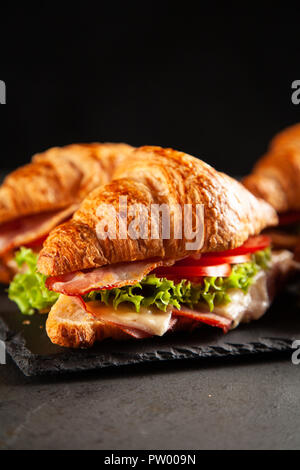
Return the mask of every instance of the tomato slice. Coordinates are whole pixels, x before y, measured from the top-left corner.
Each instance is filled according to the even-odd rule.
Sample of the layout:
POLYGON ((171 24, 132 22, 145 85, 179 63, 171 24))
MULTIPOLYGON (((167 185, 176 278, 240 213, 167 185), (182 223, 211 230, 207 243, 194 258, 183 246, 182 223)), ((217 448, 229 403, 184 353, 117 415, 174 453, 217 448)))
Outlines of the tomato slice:
POLYGON ((257 236, 249 237, 249 239, 241 246, 231 250, 221 251, 223 252, 216 252, 212 254, 215 256, 222 256, 220 257, 231 255, 237 255, 253 253, 260 251, 265 249, 271 245, 271 238, 266 235, 259 235, 257 236))
POLYGON ((271 241, 270 237, 266 235, 258 235, 260 236, 251 237, 241 246, 237 248, 220 252, 206 253, 202 254, 198 259, 191 257, 182 260, 176 263, 176 266, 198 266, 230 264, 238 264, 247 262, 251 260, 251 253, 262 250, 266 248, 270 245, 271 241))
POLYGON ((175 279, 187 279, 203 277, 228 277, 231 273, 231 265, 243 263, 251 261, 251 254, 266 248, 271 245, 271 240, 269 236, 265 235, 258 235, 260 236, 251 237, 241 246, 235 249, 223 251, 224 252, 205 253, 198 259, 191 257, 178 261, 175 265, 156 269, 155 273, 160 276, 175 279))
POLYGON ((280 226, 289 225, 300 221, 300 211, 291 211, 283 214, 279 215, 279 224, 280 226))
POLYGON ((198 277, 202 277, 206 276, 211 277, 226 277, 230 276, 231 272, 231 268, 230 264, 224 263, 226 264, 212 265, 174 265, 172 266, 159 268, 155 270, 156 274, 162 277, 166 277, 170 276, 183 279, 185 278, 198 277))
POLYGON ((188 258, 180 261, 175 265, 202 266, 211 266, 225 264, 236 264, 245 263, 251 261, 251 254, 229 255, 223 255, 223 253, 204 253, 200 259, 188 258))

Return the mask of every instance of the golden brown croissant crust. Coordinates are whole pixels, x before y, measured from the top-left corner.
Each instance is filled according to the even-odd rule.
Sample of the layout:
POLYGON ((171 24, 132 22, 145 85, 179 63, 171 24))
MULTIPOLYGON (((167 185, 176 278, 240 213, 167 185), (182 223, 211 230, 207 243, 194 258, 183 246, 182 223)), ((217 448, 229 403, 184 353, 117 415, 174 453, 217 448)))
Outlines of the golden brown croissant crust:
POLYGON ((92 144, 75 144, 64 147, 56 147, 33 156, 32 162, 18 169, 7 176, 0 188, 0 223, 6 222, 27 215, 59 209, 81 201, 89 192, 100 185, 105 184, 111 180, 116 169, 121 162, 131 154, 133 148, 125 144, 112 144, 108 143, 102 144, 96 143, 92 144))
POLYGON ((283 212, 296 210, 300 210, 300 123, 281 132, 272 140, 268 153, 258 161, 251 174, 243 180, 243 184, 255 195, 262 198, 268 202, 279 212, 283 212))
MULTIPOLYGON (((156 147, 143 147, 134 151, 130 160, 116 171, 116 179, 109 184, 92 192, 83 202, 71 220, 54 229, 48 237, 40 254, 38 265, 38 270, 47 275, 55 275, 114 263, 155 258, 165 259, 174 258, 178 259, 191 254, 186 248, 186 239, 159 239, 135 240, 131 239, 99 240, 96 234, 96 226, 99 221, 96 212, 100 204, 113 204, 118 211, 119 196, 127 196, 129 204, 143 204, 149 207, 151 203, 162 204, 192 204, 194 210, 197 203, 205 206, 205 228, 203 252, 231 249, 239 246, 250 236, 258 233, 267 226, 277 224, 276 212, 265 202, 256 198, 242 185, 228 176, 219 172, 200 160, 175 150, 156 147)), ((110 214, 104 219, 109 224, 110 214)))

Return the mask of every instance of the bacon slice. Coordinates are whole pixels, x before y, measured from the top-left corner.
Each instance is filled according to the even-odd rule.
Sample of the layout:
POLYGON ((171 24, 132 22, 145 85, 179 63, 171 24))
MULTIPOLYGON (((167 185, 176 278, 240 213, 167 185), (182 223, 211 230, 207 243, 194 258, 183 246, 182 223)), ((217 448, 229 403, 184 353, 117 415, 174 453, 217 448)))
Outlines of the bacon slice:
POLYGON ((19 246, 28 244, 48 234, 53 228, 66 219, 71 216, 78 207, 78 205, 73 205, 65 209, 58 211, 39 214, 18 219, 12 222, 0 225, 0 255, 3 255, 9 251, 19 246))
POLYGON ((137 262, 123 263, 101 267, 86 272, 80 271, 59 276, 47 278, 46 285, 49 290, 51 290, 68 295, 83 295, 94 290, 104 289, 111 289, 116 287, 120 287, 128 285, 133 285, 139 282, 149 273, 158 267, 175 263, 172 261, 152 261, 148 262, 142 261, 135 261, 137 262))
POLYGON ((222 329, 224 333, 227 333, 231 327, 232 323, 232 320, 213 313, 207 312, 208 313, 190 309, 186 307, 182 306, 181 310, 174 309, 172 313, 175 316, 188 318, 194 321, 207 324, 211 326, 218 327, 222 329))
POLYGON ((4 261, 5 260, 0 260, 0 283, 7 284, 8 284, 11 282, 13 275, 10 270, 6 265, 4 261))
POLYGON ((144 331, 138 329, 130 328, 125 328, 119 325, 120 324, 115 324, 111 322, 110 323, 115 325, 116 326, 121 330, 126 333, 130 336, 134 337, 136 339, 144 339, 152 337, 152 335, 144 331))

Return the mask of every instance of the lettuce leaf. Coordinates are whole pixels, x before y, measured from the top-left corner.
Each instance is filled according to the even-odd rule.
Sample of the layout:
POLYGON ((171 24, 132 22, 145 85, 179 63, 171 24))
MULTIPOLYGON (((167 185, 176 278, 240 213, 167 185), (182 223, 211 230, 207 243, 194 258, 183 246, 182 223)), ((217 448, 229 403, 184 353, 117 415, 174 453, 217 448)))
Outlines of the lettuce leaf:
POLYGON ((198 303, 205 303, 212 312, 215 306, 230 303, 229 289, 237 288, 242 290, 246 294, 253 281, 254 277, 260 269, 268 270, 271 257, 271 250, 268 248, 252 255, 252 260, 246 263, 233 265, 230 277, 204 277, 201 283, 197 284, 191 282, 187 280, 183 280, 176 284, 172 281, 165 278, 159 278, 154 274, 149 274, 139 283, 132 286, 126 286, 109 290, 93 291, 83 297, 85 301, 99 300, 107 305, 111 304, 116 310, 122 302, 129 302, 133 304, 138 313, 142 307, 154 305, 160 310, 165 311, 169 305, 173 306, 180 309, 183 304, 193 309, 198 303))
POLYGON ((30 315, 34 314, 36 310, 41 311, 48 311, 59 297, 59 294, 48 290, 45 285, 46 276, 43 275, 36 270, 38 254, 36 254, 30 249, 23 247, 16 253, 15 260, 19 268, 26 265, 26 271, 22 273, 16 274, 8 289, 8 293, 9 299, 15 302, 18 306, 21 312, 26 315, 30 315))
MULTIPOLYGON (((170 305, 179 309, 184 305, 193 308, 200 303, 206 304, 211 312, 218 305, 230 302, 230 296, 227 291, 232 288, 238 288, 246 293, 259 269, 268 269, 271 256, 270 248, 253 254, 251 262, 231 266, 233 271, 229 277, 204 277, 201 283, 196 284, 184 279, 178 283, 164 278, 159 278, 154 274, 150 274, 137 284, 109 290, 102 290, 94 291, 84 296, 86 302, 96 299, 117 309, 120 304, 126 302, 131 302, 138 313, 142 307, 155 306, 164 312, 170 305)), ((30 249, 22 247, 16 254, 15 261, 20 268, 26 265, 26 271, 16 275, 10 285, 8 291, 9 298, 16 303, 23 314, 31 315, 38 311, 48 311, 58 298, 59 294, 48 290, 45 285, 46 277, 36 270, 38 256, 30 249)))

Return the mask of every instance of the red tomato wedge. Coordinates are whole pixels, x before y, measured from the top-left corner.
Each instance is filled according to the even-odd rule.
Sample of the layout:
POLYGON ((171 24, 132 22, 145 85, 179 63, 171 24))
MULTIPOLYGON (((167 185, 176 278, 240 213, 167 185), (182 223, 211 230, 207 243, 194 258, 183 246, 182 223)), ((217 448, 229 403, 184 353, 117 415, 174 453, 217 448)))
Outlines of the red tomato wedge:
POLYGON ((166 277, 171 276, 181 278, 191 278, 208 276, 209 277, 226 277, 230 276, 231 272, 231 268, 230 264, 225 264, 201 266, 203 265, 177 265, 166 267, 159 268, 154 271, 159 276, 166 277))
POLYGON ((300 211, 292 211, 284 213, 280 215, 279 216, 279 224, 280 226, 289 225, 298 222, 300 222, 300 211))
POLYGON ((204 253, 199 260, 192 258, 187 258, 176 263, 176 266, 186 265, 191 266, 212 266, 226 264, 236 264, 245 263, 251 261, 251 254, 231 255, 224 255, 221 253, 204 253))

